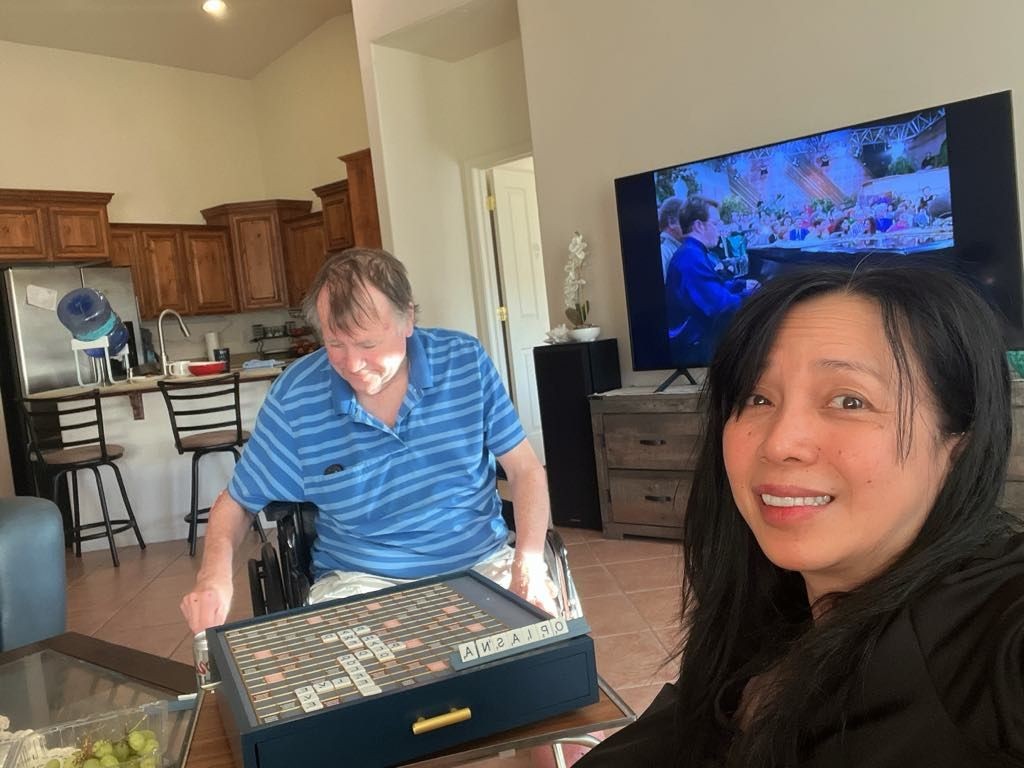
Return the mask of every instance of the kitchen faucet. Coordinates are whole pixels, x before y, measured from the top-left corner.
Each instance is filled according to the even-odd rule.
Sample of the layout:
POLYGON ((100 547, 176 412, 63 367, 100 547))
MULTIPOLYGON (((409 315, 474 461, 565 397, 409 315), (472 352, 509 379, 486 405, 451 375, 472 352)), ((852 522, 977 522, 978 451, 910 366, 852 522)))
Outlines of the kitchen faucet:
POLYGON ((169 375, 169 369, 170 361, 167 360, 165 349, 165 342, 163 328, 163 322, 166 315, 170 314, 176 317, 184 337, 189 338, 190 332, 178 312, 172 309, 165 309, 159 314, 158 325, 158 330, 162 368, 164 376, 169 375))

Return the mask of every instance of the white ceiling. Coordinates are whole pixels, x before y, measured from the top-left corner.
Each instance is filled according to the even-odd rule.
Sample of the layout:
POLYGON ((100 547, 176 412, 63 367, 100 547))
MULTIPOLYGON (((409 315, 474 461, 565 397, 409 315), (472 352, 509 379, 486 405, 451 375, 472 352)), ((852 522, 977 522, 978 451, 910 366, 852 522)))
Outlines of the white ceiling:
POLYGON ((374 41, 380 45, 403 50, 450 62, 458 61, 519 37, 520 33, 516 0, 472 0, 446 13, 406 27, 374 41))
POLYGON ((0 40, 95 54, 249 79, 332 17, 351 12, 351 0, 226 0, 228 11, 220 20, 202 11, 202 0, 0 0, 0 40))

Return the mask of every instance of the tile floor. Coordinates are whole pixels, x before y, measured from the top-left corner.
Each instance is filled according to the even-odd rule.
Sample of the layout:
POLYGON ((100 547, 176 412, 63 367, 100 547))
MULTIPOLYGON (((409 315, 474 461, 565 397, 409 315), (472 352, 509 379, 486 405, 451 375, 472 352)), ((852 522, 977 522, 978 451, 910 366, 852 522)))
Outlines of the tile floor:
MULTIPOLYGON (((574 578, 596 646, 599 672, 638 713, 646 707, 665 681, 673 679, 674 663, 668 661, 675 640, 681 587, 681 563, 678 543, 652 539, 607 540, 597 531, 561 528, 574 578)), ((87 552, 80 559, 67 555, 67 629, 187 663, 192 661, 191 635, 178 610, 178 602, 193 584, 201 557, 189 558, 184 540, 152 544, 143 551, 135 547, 119 547, 121 568, 112 568, 108 551, 87 552)), ((229 620, 251 616, 246 561, 258 551, 259 542, 254 534, 247 538, 237 558, 234 605, 229 620)), ((505 768, 530 765, 528 756, 522 755, 475 764, 505 768)))

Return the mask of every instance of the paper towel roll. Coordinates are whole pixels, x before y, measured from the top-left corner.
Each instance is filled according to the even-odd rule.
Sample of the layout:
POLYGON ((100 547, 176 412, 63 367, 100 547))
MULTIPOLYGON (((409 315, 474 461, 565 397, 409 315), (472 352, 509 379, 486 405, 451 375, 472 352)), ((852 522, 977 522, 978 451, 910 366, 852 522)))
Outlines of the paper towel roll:
POLYGON ((214 350, 221 346, 219 334, 216 332, 209 332, 205 334, 205 343, 207 355, 207 359, 211 361, 215 360, 214 350))

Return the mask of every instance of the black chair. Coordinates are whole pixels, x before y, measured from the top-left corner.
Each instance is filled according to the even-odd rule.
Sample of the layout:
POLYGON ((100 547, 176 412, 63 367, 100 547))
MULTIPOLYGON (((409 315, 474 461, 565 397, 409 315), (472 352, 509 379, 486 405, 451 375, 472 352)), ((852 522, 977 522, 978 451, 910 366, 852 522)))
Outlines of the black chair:
MULTIPOLYGON (((177 381, 159 380, 157 384, 163 396, 170 420, 175 446, 179 454, 192 453, 190 510, 184 519, 189 524, 188 539, 190 557, 195 555, 199 524, 208 522, 209 507, 199 508, 198 498, 199 486, 199 462, 205 456, 212 453, 232 453, 236 464, 240 457, 239 450, 250 437, 249 432, 242 429, 241 420, 238 371, 220 377, 177 381)), ((263 542, 267 541, 258 515, 252 524, 263 542)))
MULTIPOLYGON (((269 541, 263 545, 260 557, 248 560, 249 581, 254 617, 306 605, 312 581, 312 547, 316 537, 315 522, 318 509, 314 503, 273 502, 262 510, 268 520, 277 522, 278 551, 269 541)), ((559 533, 553 528, 548 529, 545 544, 545 561, 558 589, 558 602, 564 618, 575 618, 582 616, 582 608, 572 578, 565 546, 559 533)), ((503 501, 503 514, 510 527, 509 543, 514 544, 515 536, 511 502, 503 501)))
POLYGON ((81 542, 107 537, 114 567, 120 566, 114 536, 129 529, 133 531, 141 549, 146 546, 134 515, 120 471, 115 461, 124 455, 123 446, 106 443, 99 391, 94 389, 87 393, 54 398, 31 398, 20 401, 30 439, 29 454, 52 478, 52 498, 58 499, 61 479, 69 486, 71 505, 67 530, 74 545, 76 556, 81 556, 81 542), (78 471, 86 469, 92 471, 95 477, 103 521, 81 524, 78 482, 78 471), (99 467, 108 465, 114 472, 127 514, 125 519, 111 519, 99 467), (84 533, 98 528, 103 530, 93 533, 84 533))

